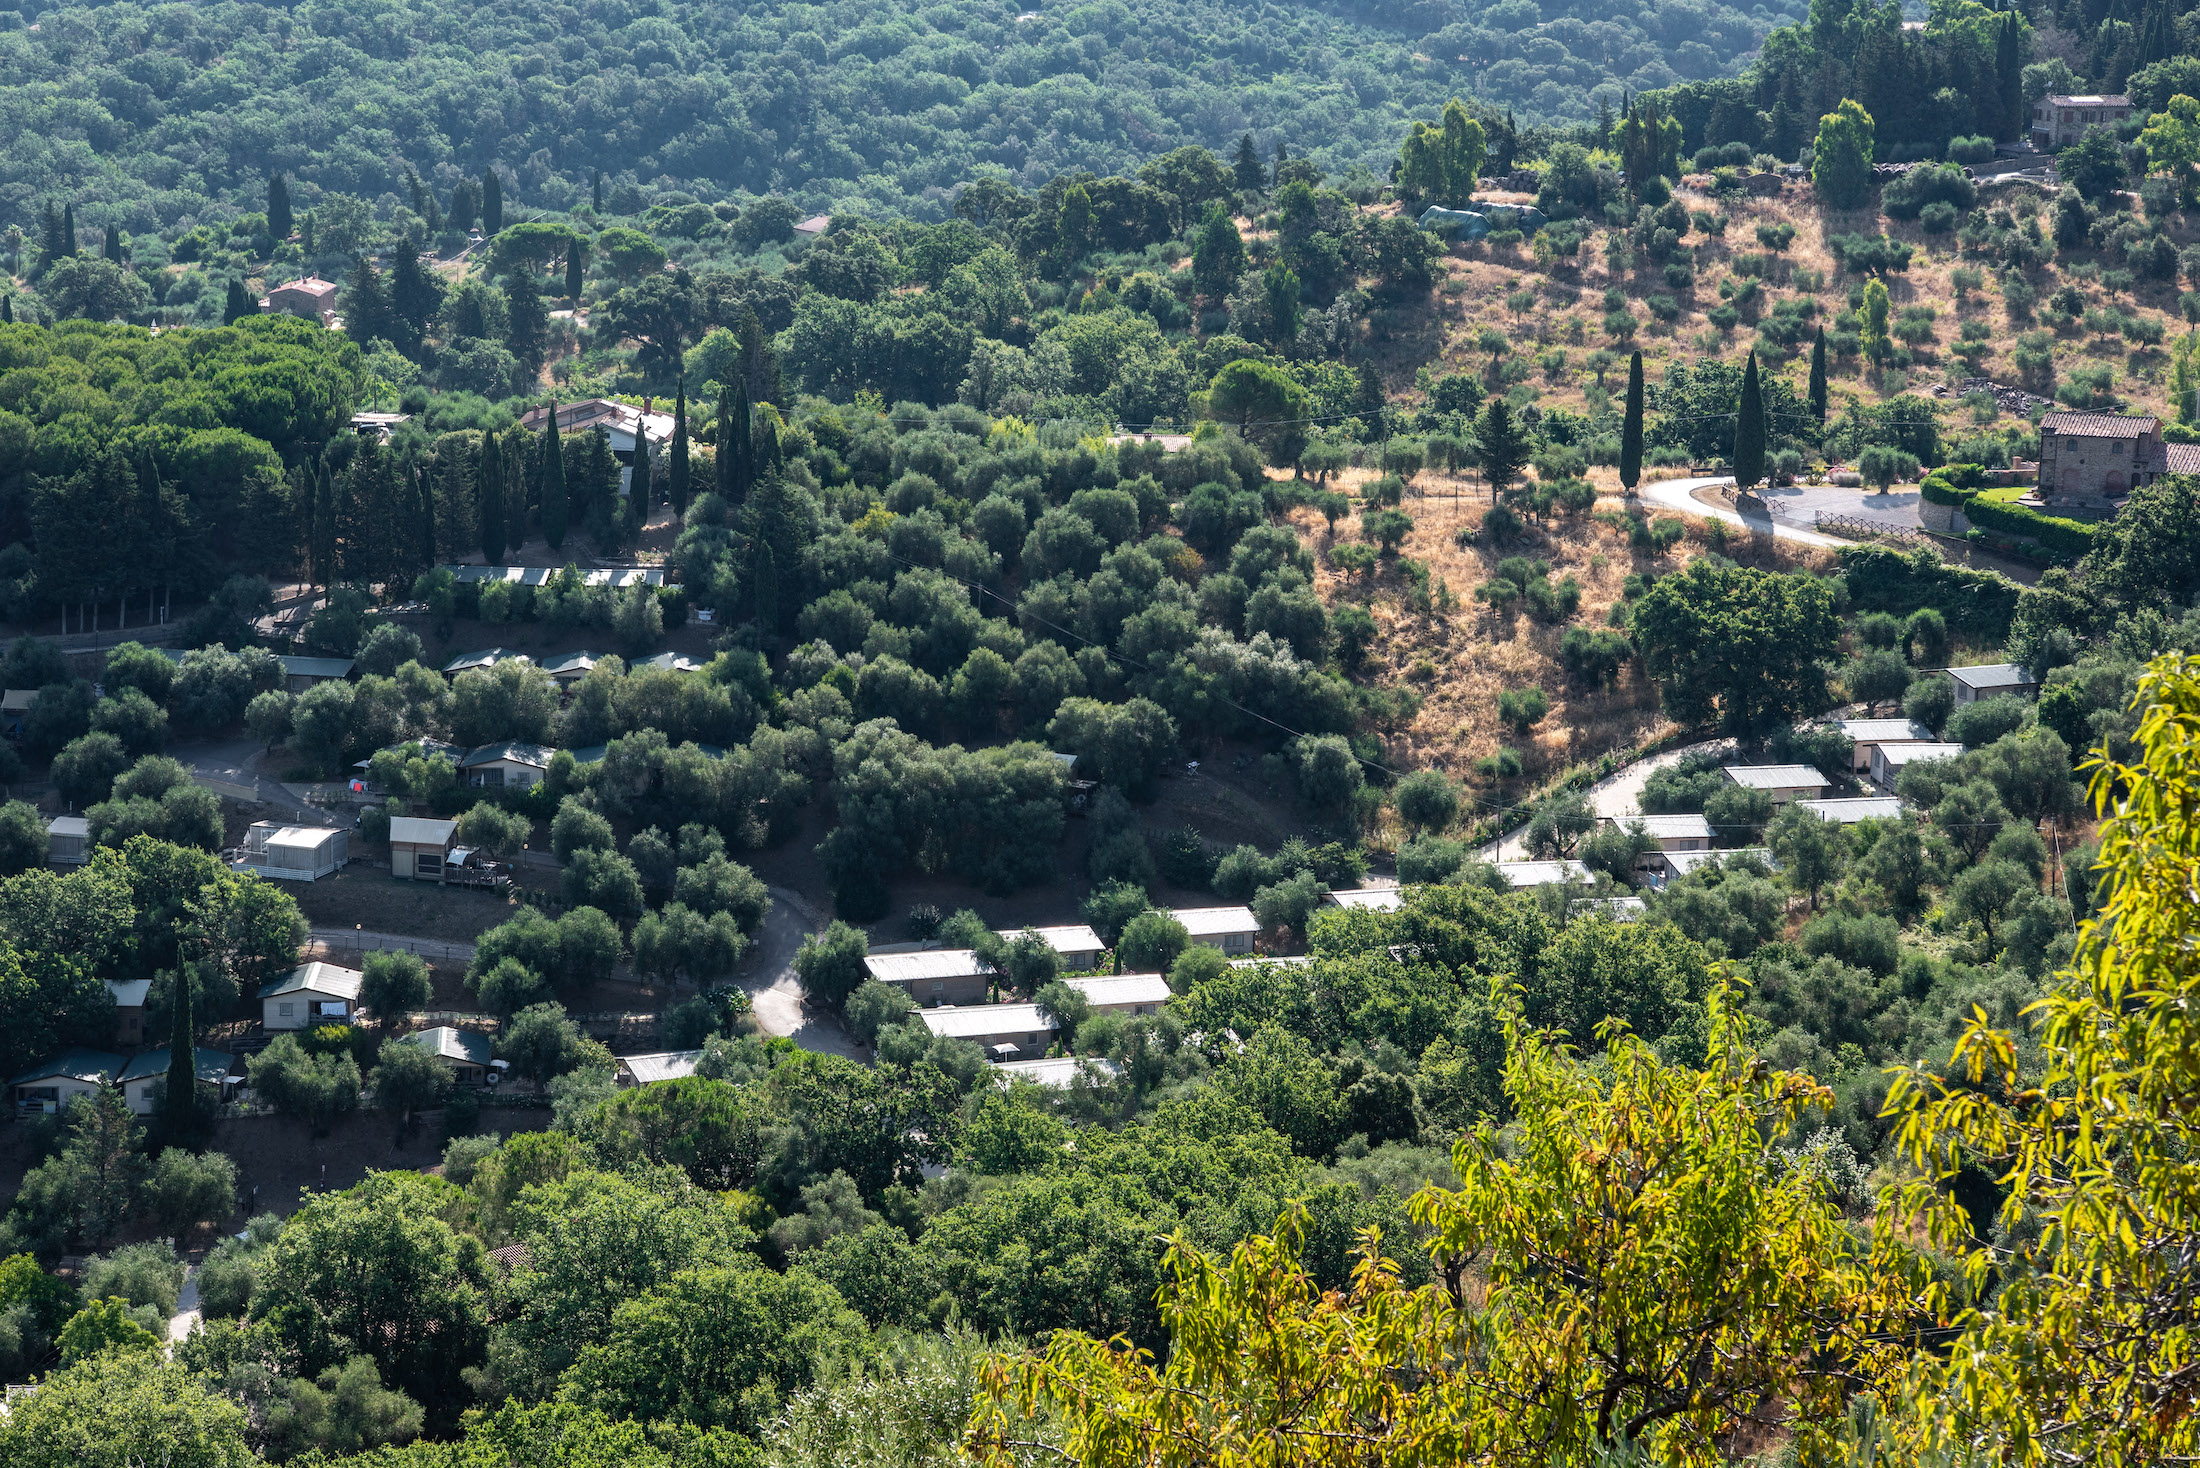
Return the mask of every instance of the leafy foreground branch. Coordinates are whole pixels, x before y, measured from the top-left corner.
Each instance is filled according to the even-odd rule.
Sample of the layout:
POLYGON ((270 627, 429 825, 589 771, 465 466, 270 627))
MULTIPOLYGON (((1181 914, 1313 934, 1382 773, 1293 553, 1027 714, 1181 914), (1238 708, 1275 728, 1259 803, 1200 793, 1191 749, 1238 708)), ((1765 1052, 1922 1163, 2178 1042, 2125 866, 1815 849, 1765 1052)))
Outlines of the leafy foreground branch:
POLYGON ((1600 1057, 1583 1058, 1523 1021, 1511 995, 1505 1085, 1518 1125, 1481 1128, 1454 1148, 1458 1190, 1425 1189, 1412 1204, 1441 1278, 1409 1289, 1369 1228, 1349 1290, 1322 1292, 1302 1264, 1303 1213, 1217 1257, 1181 1237, 1171 1245, 1161 1311, 1172 1341, 1167 1357, 1065 1331, 1042 1351, 994 1359, 967 1444, 988 1465, 1030 1455, 1011 1420, 1051 1422, 1068 1459, 1095 1468, 1257 1464, 1720 1463, 1775 1449, 1794 1464, 2149 1464, 2189 1461, 2200 1448, 2194 1327, 2200 1272, 2200 956, 2200 658, 2157 660, 2141 684, 2137 761, 2095 765, 2107 901, 2025 1036, 1994 1030, 1976 1013, 1946 1073, 1898 1069, 1887 1104, 1913 1173, 1883 1192, 1875 1225, 1847 1223, 1811 1154, 1780 1145, 1831 1093, 1757 1058, 1723 988, 1708 1004, 1702 1068, 1671 1062, 1612 1022, 1600 1057), (2005 1201, 1991 1229, 1959 1204, 1956 1179, 1982 1169, 2005 1201))
MULTIPOLYGON (((1171 1248, 1163 1311, 1174 1344, 1165 1365, 1123 1343, 1060 1335, 1044 1354, 998 1361, 989 1383, 990 1403, 1062 1418, 1072 1459, 1096 1465, 1451 1463, 1569 1461, 1602 1445, 1637 1444, 1665 1463, 1719 1462, 1738 1433, 1786 1428, 1817 1451, 1851 1388, 1880 1378, 1908 1310, 1897 1260, 1873 1261, 1812 1168, 1790 1165, 1774 1141, 1832 1095, 1807 1077, 1768 1069, 1744 1044, 1744 1020, 1714 994, 1705 1069, 1670 1064, 1614 1023, 1597 1064, 1511 1014, 1505 1084, 1518 1115, 1536 1120, 1515 1133, 1485 1125, 1454 1148, 1459 1190, 1424 1190, 1413 1205, 1444 1278, 1408 1290, 1370 1228, 1349 1293, 1321 1293, 1302 1267, 1303 1215, 1217 1260, 1179 1239, 1171 1248)), ((1010 1444, 991 1418, 980 1414, 972 1441, 983 1456, 1010 1444)))

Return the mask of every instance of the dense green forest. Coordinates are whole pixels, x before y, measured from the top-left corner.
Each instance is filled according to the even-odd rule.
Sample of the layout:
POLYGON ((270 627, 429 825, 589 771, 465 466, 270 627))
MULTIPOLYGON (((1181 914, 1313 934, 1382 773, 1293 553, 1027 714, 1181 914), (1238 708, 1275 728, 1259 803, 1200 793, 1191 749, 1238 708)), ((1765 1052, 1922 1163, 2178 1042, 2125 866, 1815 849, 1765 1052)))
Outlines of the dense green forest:
POLYGON ((0 38, 0 65, 11 79, 0 128, 12 141, 0 178, 0 207, 24 226, 48 197, 84 198, 83 222, 148 233, 254 210, 268 169, 296 172, 309 207, 323 189, 390 205, 403 203, 405 165, 442 189, 494 162, 506 169, 517 205, 562 210, 586 198, 592 169, 611 177, 614 199, 676 189, 704 197, 788 193, 807 207, 940 218, 957 187, 989 171, 1031 187, 1061 172, 1124 173, 1180 144, 1224 148, 1246 129, 1339 172, 1386 169, 1405 122, 1468 90, 1530 122, 1577 122, 1620 93, 1732 73, 1773 24, 1795 17, 1798 7, 1662 3, 1622 17, 1584 6, 1343 7, 1202 0, 1036 7, 958 1, 895 15, 867 5, 578 4, 549 11, 516 5, 23 7, 0 38))

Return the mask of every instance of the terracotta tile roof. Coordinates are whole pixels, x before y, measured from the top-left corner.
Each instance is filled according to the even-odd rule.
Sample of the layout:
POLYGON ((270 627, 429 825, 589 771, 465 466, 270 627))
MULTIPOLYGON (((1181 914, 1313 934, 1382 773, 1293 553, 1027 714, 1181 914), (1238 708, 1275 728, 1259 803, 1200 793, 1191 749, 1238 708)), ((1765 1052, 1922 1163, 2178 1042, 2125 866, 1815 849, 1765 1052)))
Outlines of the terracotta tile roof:
POLYGON ((2166 472, 2180 474, 2200 474, 2200 444, 2173 444, 2166 445, 2166 472))
POLYGON ((2134 438, 2151 435, 2159 426, 2158 420, 2151 416, 2134 416, 2115 414, 2064 411, 2049 413, 2042 418, 2040 426, 2043 433, 2049 432, 2068 437, 2117 438, 2134 438))

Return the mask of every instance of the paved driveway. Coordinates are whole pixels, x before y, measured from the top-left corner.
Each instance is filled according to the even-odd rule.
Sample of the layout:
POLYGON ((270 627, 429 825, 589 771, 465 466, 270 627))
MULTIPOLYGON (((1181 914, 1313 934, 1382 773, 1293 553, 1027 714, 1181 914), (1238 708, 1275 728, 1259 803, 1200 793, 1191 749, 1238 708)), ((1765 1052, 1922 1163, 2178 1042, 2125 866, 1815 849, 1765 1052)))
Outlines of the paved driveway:
POLYGON ((1921 525, 1919 509, 1922 499, 1916 486, 1898 487, 1883 495, 1872 488, 1796 485, 1760 491, 1778 514, 1807 523, 1814 514, 1841 515, 1915 528, 1921 525))
MULTIPOLYGON (((1736 748, 1734 740, 1722 738, 1667 750, 1637 761, 1598 782, 1583 793, 1592 814, 1601 818, 1617 819, 1641 814, 1639 800, 1649 778, 1657 771, 1675 766, 1688 755, 1700 752, 1730 753, 1736 748)), ((1524 824, 1477 851, 1483 861, 1514 861, 1528 859, 1525 840, 1528 827, 1524 824)))
MULTIPOLYGON (((1777 539, 1826 548, 1840 548, 1854 543, 1760 515, 1745 516, 1719 503, 1706 503, 1693 497, 1694 489, 1732 484, 1731 475, 1644 482, 1638 488, 1639 497, 1648 504, 1685 514, 1714 519, 1760 534, 1768 531, 1777 539)), ((1810 512, 1783 508, 1783 514, 1798 514, 1807 522, 1810 512)), ((1854 490, 1840 492, 1856 495, 1854 490)))

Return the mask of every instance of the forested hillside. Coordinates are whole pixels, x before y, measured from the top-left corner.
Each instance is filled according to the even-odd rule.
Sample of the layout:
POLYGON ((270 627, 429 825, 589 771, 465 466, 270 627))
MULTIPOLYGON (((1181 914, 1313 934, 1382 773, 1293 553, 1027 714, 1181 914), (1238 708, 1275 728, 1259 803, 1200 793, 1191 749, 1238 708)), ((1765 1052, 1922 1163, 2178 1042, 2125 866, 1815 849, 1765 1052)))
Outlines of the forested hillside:
POLYGON ((507 168, 518 205, 563 210, 585 197, 592 171, 608 176, 615 200, 634 187, 793 196, 805 207, 940 218, 955 188, 989 170, 1029 187, 1072 169, 1121 174, 1184 143, 1223 149, 1247 129, 1338 174, 1385 171, 1406 122, 1469 90, 1527 123, 1577 123, 1621 92, 1734 73, 1772 24, 1800 13, 1800 6, 1658 5, 1630 15, 1528 3, 1399 7, 1171 0, 1032 6, 959 0, 898 14, 865 4, 579 4, 550 11, 518 4, 430 4, 23 7, 0 39, 0 65, 10 82, 0 121, 12 144, 0 169, 0 207, 21 223, 49 196, 83 197, 82 222, 140 232, 252 210, 269 168, 297 173, 305 206, 322 190, 401 203, 405 165, 442 188, 492 162, 507 168))

